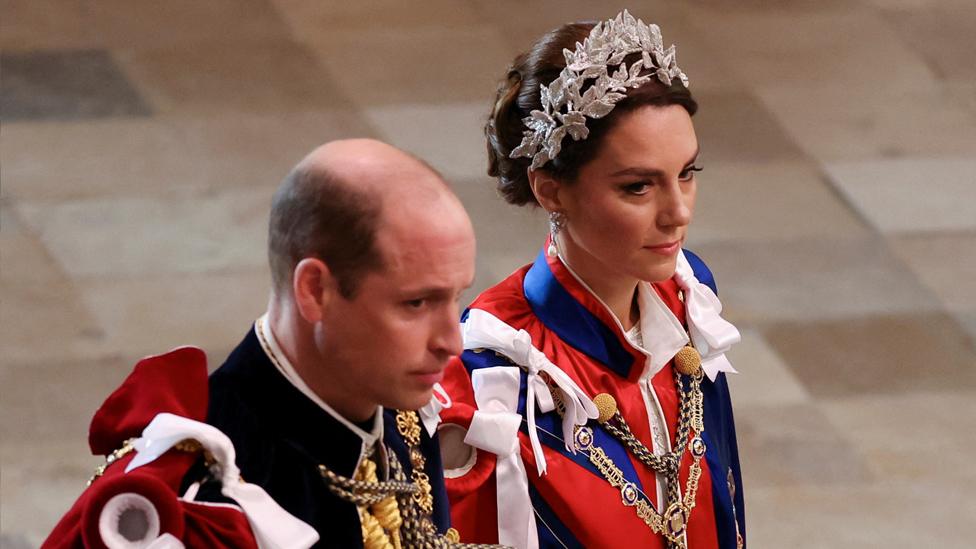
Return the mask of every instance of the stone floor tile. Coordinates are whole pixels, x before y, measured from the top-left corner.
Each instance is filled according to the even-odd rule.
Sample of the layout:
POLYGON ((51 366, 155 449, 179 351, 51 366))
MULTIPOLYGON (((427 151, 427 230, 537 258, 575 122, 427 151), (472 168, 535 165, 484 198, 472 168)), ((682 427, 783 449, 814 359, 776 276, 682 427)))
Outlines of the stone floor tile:
POLYGON ((523 2, 519 0, 496 0, 486 4, 477 3, 477 8, 485 20, 514 36, 521 38, 523 49, 544 33, 570 22, 599 21, 615 17, 621 10, 626 9, 635 17, 640 18, 647 23, 654 23, 660 26, 665 40, 669 42, 679 40, 678 36, 669 32, 669 24, 674 22, 682 15, 673 5, 665 0, 648 0, 638 3, 615 0, 597 3, 585 0, 541 0, 530 2, 523 2))
POLYGON ((414 153, 429 163, 450 180, 472 179, 486 173, 488 160, 483 130, 487 115, 487 104, 477 103, 453 103, 436 105, 417 104, 378 106, 365 109, 364 115, 381 138, 394 145, 414 153))
POLYGON ((91 455, 86 438, 87 428, 66 440, 34 440, 17 446, 15 452, 5 447, 0 455, 0 465, 3 471, 3 489, 0 493, 0 506, 4 510, 0 517, 0 528, 5 532, 14 532, 31 547, 38 547, 83 490, 95 467, 105 461, 91 455))
POLYGON ((123 358, 118 354, 104 359, 29 361, 5 361, 0 368, 0 393, 3 397, 4 412, 0 418, 0 436, 5 442, 27 445, 37 441, 75 440, 85 443, 91 418, 107 396, 126 378, 140 357, 132 356, 123 358), (27 387, 31 387, 31 391, 23 391, 27 387))
POLYGON ((976 347, 953 319, 942 312, 907 312, 899 315, 875 315, 826 320, 772 322, 762 330, 764 337, 803 382, 806 387, 814 396, 836 398, 875 394, 900 394, 912 392, 976 388, 976 347))
POLYGON ((973 345, 976 346, 976 311, 967 311, 963 312, 956 312, 954 316, 960 325, 968 334, 973 345))
MULTIPOLYGON (((163 352, 178 346, 191 344, 207 349, 226 349, 236 345, 256 319, 265 311, 269 293, 270 276, 263 267, 244 271, 200 274, 184 274, 176 277, 163 274, 142 276, 134 278, 99 278, 88 281, 83 285, 83 299, 104 330, 103 348, 129 356, 138 356, 163 352)), ((256 244, 253 249, 262 252, 261 244, 256 244)))
POLYGON ((694 9, 694 20, 706 40, 744 80, 755 86, 785 85, 808 85, 812 82, 830 82, 843 85, 860 85, 870 81, 872 88, 931 89, 934 75, 919 54, 905 45, 902 39, 876 11, 852 6, 847 1, 813 5, 813 9, 771 9, 764 3, 755 3, 753 9, 741 9, 739 5, 722 9, 694 9))
POLYGON ((37 50, 68 49, 85 49, 101 47, 97 35, 93 29, 93 18, 85 0, 0 0, 0 11, 3 15, 3 25, 0 25, 0 48, 5 53, 16 51, 21 52, 37 50))
POLYGON ((289 34, 288 28, 269 0, 208 0, 204 2, 193 0, 168 0, 164 2, 134 2, 130 0, 90 0, 88 3, 95 29, 102 43, 107 47, 119 49, 130 48, 192 48, 198 52, 205 47, 207 52, 217 44, 239 44, 252 41, 285 40, 289 34))
POLYGON ((794 405, 810 402, 810 397, 805 387, 778 354, 768 345, 759 331, 755 329, 745 329, 740 326, 741 342, 733 346, 727 355, 733 365, 740 373, 727 375, 735 409, 746 407, 794 405))
POLYGON ((951 231, 976 230, 976 160, 961 158, 906 158, 900 159, 836 163, 827 164, 825 169, 834 183, 858 210, 880 230, 885 233, 906 233, 947 230, 951 231))
POLYGON ((80 198, 136 190, 149 193, 175 184, 196 182, 205 166, 194 154, 194 149, 166 123, 155 119, 115 119, 94 121, 34 124, 5 124, 3 146, 0 150, 0 164, 5 194, 24 200, 80 198))
POLYGON ((424 103, 440 106, 447 102, 477 101, 487 111, 495 94, 497 85, 517 51, 508 47, 495 29, 481 25, 434 28, 382 28, 347 30, 336 30, 307 39, 307 43, 330 73, 328 78, 359 106, 424 103))
POLYGON ((945 93, 948 98, 950 103, 963 109, 976 118, 976 78, 972 81, 968 82, 953 82, 945 84, 945 93))
POLYGON ((0 251, 3 263, 0 269, 0 293, 3 297, 3 312, 0 316, 0 346, 3 350, 4 363, 26 362, 88 357, 96 354, 102 331, 89 313, 74 284, 36 236, 24 228, 22 223, 13 220, 18 216, 13 208, 6 208, 2 211, 4 228, 0 235, 0 251))
POLYGON ((648 0, 638 3, 619 1, 595 3, 583 0, 553 0, 526 2, 515 0, 504 0, 491 3, 490 7, 477 5, 484 19, 499 30, 517 52, 528 50, 534 42, 546 33, 570 21, 595 21, 609 19, 625 8, 633 15, 648 23, 656 24, 660 27, 665 45, 675 44, 680 67, 690 78, 693 92, 741 90, 745 89, 744 83, 731 69, 729 65, 703 38, 703 32, 693 24, 694 9, 689 13, 674 3, 661 0, 648 0))
POLYGON ((274 188, 299 158, 320 144, 336 138, 373 136, 376 132, 353 110, 327 110, 283 113, 159 117, 149 120, 118 120, 89 123, 13 124, 4 127, 4 142, 0 157, 5 192, 26 200, 63 200, 99 197, 105 194, 136 194, 154 196, 169 192, 174 188, 216 189, 250 187, 274 188))
POLYGON ((216 112, 251 113, 282 112, 349 108, 349 101, 333 84, 335 79, 322 69, 312 52, 302 45, 286 39, 207 45, 207 55, 200 55, 198 45, 149 49, 127 49, 118 53, 118 59, 133 81, 152 102, 160 113, 212 114, 216 112))
POLYGON ((802 403, 790 405, 748 406, 735 405, 736 428, 745 493, 754 488, 796 486, 815 484, 847 485, 868 483, 871 479, 870 474, 850 444, 813 403, 802 403))
POLYGON ((707 242, 769 240, 824 237, 829 238, 863 237, 868 234, 864 225, 826 182, 824 177, 816 168, 805 162, 710 162, 707 150, 702 157, 703 172, 698 175, 698 189, 694 219, 689 232, 689 245, 693 250, 698 244, 707 242), (816 215, 796 215, 803 211, 816 211, 816 215))
POLYGON ((976 474, 970 465, 976 446, 972 438, 960 434, 976 432, 976 391, 958 391, 951 387, 950 391, 937 392, 915 391, 907 394, 891 395, 853 395, 849 398, 824 400, 819 404, 824 413, 858 451, 873 474, 878 478, 918 481, 927 479, 951 482, 964 479, 976 484, 976 474))
POLYGON ((891 11, 908 12, 918 10, 938 9, 939 8, 950 10, 955 9, 964 9, 971 8, 973 4, 968 0, 867 0, 866 3, 885 12, 891 11))
POLYGON ((16 213, 13 199, 9 195, 0 197, 0 234, 4 237, 11 237, 20 236, 24 233, 25 229, 22 222, 16 213))
POLYGON ((486 285, 482 289, 495 284, 523 265, 533 262, 544 244, 549 227, 542 211, 530 206, 520 207, 508 204, 497 192, 495 181, 486 176, 478 179, 467 179, 455 183, 454 188, 469 214, 476 231, 479 265, 483 265, 486 285))
POLYGON ((925 59, 933 72, 940 80, 976 81, 976 66, 972 59, 971 36, 976 24, 976 7, 971 3, 965 6, 930 5, 923 9, 901 10, 887 10, 883 12, 885 19, 895 30, 906 44, 925 59))
POLYGON ((919 279, 931 289, 933 293, 939 296, 947 309, 953 311, 976 311, 976 232, 938 234, 940 233, 900 237, 890 241, 893 250, 913 271, 919 279))
POLYGON ((35 549, 38 544, 32 542, 24 535, 18 532, 10 533, 4 532, 0 534, 0 545, 6 549, 35 549))
POLYGON ((821 162, 846 161, 913 156, 943 157, 948 156, 970 157, 976 153, 976 113, 953 99, 944 89, 918 90, 888 89, 873 81, 867 86, 843 85, 827 80, 794 85, 773 85, 756 88, 763 103, 776 117, 788 133, 806 152, 821 162))
POLYGON ((821 484, 817 478, 808 486, 763 487, 756 489, 745 488, 748 538, 751 547, 785 547, 801 549, 833 549, 839 547, 881 547, 893 549, 916 549, 920 547, 932 547, 958 549, 968 548, 972 543, 971 531, 967 526, 976 509, 971 493, 976 487, 976 483, 969 481, 887 481, 882 479, 870 485, 821 484))
POLYGON ((728 91, 696 93, 696 97, 700 107, 694 118, 694 124, 700 142, 703 161, 744 162, 764 162, 803 161, 804 154, 774 116, 750 92, 728 91))
POLYGON ((283 19, 287 21, 296 37, 303 40, 317 37, 326 29, 358 29, 368 32, 376 29, 405 28, 415 29, 422 28, 438 29, 448 27, 478 25, 482 20, 474 3, 459 3, 452 0, 432 0, 408 5, 396 0, 374 0, 342 3, 310 2, 303 0, 271 0, 283 19))
POLYGON ((772 323, 788 320, 810 320, 893 313, 937 311, 942 305, 885 246, 884 241, 876 238, 815 238, 790 241, 730 242, 719 244, 705 244, 692 248, 706 261, 716 276, 720 296, 731 319, 772 323))
POLYGON ((57 203, 22 203, 17 208, 70 277, 130 276, 136 278, 142 275, 188 273, 261 267, 266 263, 264 246, 268 211, 273 187, 261 189, 238 190, 198 195, 189 194, 160 198, 107 198, 57 203))
POLYGON ((107 50, 85 50, 69 51, 54 51, 10 53, 4 52, 0 57, 3 68, 3 79, 0 85, 0 103, 5 121, 42 120, 61 120, 115 117, 149 116, 152 112, 150 106, 128 80, 107 50))

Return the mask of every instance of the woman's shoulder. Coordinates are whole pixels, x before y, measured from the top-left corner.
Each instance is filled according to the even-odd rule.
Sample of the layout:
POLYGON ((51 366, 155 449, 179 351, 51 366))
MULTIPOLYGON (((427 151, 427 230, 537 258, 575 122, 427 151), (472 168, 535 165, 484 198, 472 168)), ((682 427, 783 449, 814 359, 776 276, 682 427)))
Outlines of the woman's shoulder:
POLYGON ((718 293, 717 287, 713 273, 701 257, 697 254, 687 249, 682 249, 684 255, 692 269, 695 276, 700 282, 711 288, 713 292, 718 293))
POLYGON ((531 314, 531 308, 526 299, 523 287, 525 274, 531 266, 527 265, 517 270, 493 286, 482 291, 468 306, 468 310, 477 309, 485 311, 516 328, 521 327, 513 325, 528 314, 531 314))

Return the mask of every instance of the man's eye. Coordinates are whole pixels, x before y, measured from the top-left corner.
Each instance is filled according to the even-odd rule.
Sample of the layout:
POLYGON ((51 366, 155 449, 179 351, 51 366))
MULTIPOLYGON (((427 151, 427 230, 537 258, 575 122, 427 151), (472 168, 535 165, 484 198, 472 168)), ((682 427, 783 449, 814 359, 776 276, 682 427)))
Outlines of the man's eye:
POLYGON ((679 174, 679 179, 682 181, 687 181, 691 180, 694 176, 694 172, 699 172, 703 170, 703 168, 699 166, 694 165, 687 168, 679 174))
POLYGON ((417 298, 419 299, 414 299, 403 302, 409 308, 418 309, 423 307, 426 304, 427 300, 423 298, 417 298))

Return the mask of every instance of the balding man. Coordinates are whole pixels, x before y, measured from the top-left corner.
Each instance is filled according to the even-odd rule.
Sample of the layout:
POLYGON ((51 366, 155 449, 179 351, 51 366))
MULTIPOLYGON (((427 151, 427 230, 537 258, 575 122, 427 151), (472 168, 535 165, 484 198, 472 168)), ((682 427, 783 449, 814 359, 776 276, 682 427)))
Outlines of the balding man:
POLYGON ((459 201, 439 175, 421 161, 390 146, 371 140, 334 141, 315 150, 295 167, 275 194, 270 218, 269 255, 273 285, 268 308, 221 367, 211 375, 208 421, 232 438, 243 478, 265 488, 278 503, 319 531, 322 546, 336 547, 422 546, 426 540, 438 545, 450 524, 436 438, 431 438, 443 400, 433 396, 448 360, 463 351, 458 326, 458 298, 474 277, 475 239, 471 224, 459 201))

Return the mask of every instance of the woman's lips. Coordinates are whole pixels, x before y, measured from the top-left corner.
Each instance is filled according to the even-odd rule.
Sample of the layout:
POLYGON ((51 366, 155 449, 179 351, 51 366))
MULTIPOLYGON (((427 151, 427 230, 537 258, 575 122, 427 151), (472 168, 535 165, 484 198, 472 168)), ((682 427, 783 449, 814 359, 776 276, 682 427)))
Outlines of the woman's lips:
POLYGON ((645 248, 655 253, 666 256, 671 256, 676 254, 680 247, 680 240, 669 243, 659 245, 649 246, 645 246, 645 248))

